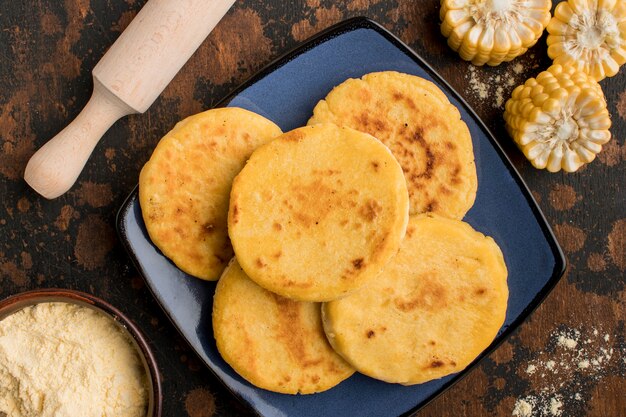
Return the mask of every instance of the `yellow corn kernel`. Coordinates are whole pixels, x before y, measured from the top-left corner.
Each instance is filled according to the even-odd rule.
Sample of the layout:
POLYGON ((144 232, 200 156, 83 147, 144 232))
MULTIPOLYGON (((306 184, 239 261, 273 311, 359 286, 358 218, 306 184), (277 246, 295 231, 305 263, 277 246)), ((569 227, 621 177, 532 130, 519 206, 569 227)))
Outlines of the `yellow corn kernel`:
POLYGON ((619 71, 620 66, 626 62, 626 31, 624 27, 626 23, 626 0, 568 0, 557 5, 554 15, 547 27, 549 35, 547 38, 548 54, 555 64, 566 66, 573 66, 589 75, 597 81, 613 76, 619 71))
POLYGON ((441 0, 440 18, 441 22, 441 32, 448 40, 448 45, 454 50, 458 52, 462 59, 470 61, 475 65, 486 65, 494 66, 513 59, 523 54, 537 42, 550 19, 551 0, 441 0))
POLYGON ((545 71, 515 88, 510 99, 506 102, 504 116, 507 131, 534 167, 552 172, 563 170, 567 172, 574 172, 584 164, 592 161, 611 137, 609 130, 611 123, 604 95, 600 86, 594 78, 574 66, 553 65, 545 71))

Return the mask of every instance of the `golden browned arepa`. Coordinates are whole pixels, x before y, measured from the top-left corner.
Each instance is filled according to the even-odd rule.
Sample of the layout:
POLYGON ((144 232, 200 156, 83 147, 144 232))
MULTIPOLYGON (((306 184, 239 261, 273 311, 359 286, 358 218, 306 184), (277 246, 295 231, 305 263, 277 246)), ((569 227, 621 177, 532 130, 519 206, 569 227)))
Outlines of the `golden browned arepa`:
POLYGON ((391 71, 366 74, 360 79, 349 79, 336 87, 314 107, 313 117, 307 123, 311 125, 322 122, 329 122, 366 132, 376 137, 389 147, 401 165, 406 178, 410 200, 410 214, 432 212, 449 218, 462 219, 474 203, 477 187, 477 180, 471 136, 466 124, 461 119, 458 109, 449 102, 445 94, 431 82, 416 76, 391 71))
POLYGON ((227 217, 230 191, 233 178, 237 175, 254 149, 282 133, 279 127, 262 116, 240 108, 219 108, 188 117, 180 122, 160 140, 151 157, 141 171, 139 182, 139 197, 143 218, 151 240, 179 268, 190 275, 207 280, 217 280, 233 254, 227 232, 227 217))
POLYGON ((255 386, 272 391, 290 394, 309 394, 323 391, 333 387, 354 373, 354 369, 345 362, 330 346, 323 332, 319 303, 293 301, 267 291, 248 278, 234 258, 217 284, 213 308, 213 330, 219 352, 227 363, 239 374, 255 386))
POLYGON ((340 128, 330 123, 295 129, 258 148, 233 183, 228 222, 230 236, 238 261, 249 277, 263 287, 283 296, 304 301, 327 301, 343 296, 357 289, 376 276, 398 249, 408 221, 408 194, 401 168, 391 153, 381 142, 369 135, 346 127, 340 128))
POLYGON ((492 238, 483 235, 464 222, 428 214, 411 217, 405 239, 398 254, 385 268, 379 277, 363 289, 342 299, 322 304, 322 314, 325 332, 333 348, 361 373, 388 382, 412 385, 439 378, 464 369, 492 342, 504 321, 508 300, 507 271, 501 251, 492 238))

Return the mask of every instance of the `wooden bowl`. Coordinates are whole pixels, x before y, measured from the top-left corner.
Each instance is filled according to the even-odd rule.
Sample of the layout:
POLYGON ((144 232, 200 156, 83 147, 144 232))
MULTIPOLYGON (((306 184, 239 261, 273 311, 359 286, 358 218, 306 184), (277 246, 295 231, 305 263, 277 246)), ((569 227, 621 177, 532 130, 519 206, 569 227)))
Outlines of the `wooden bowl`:
POLYGON ((144 366, 147 375, 148 391, 148 408, 147 417, 162 417, 162 400, 161 379, 155 358, 145 338, 136 325, 120 311, 105 301, 95 296, 78 291, 66 289, 42 289, 38 290, 28 291, 14 295, 0 301, 0 320, 26 307, 47 302, 65 302, 79 305, 96 310, 112 318, 114 322, 118 324, 120 330, 129 335, 132 342, 144 366))

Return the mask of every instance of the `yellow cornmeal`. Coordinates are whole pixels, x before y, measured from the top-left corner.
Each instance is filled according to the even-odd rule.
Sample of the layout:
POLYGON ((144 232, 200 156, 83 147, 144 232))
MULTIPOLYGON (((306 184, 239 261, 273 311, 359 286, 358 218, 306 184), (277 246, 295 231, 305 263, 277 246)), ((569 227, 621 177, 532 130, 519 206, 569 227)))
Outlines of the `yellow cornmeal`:
POLYGON ((25 308, 0 321, 0 415, 5 414, 12 417, 114 417, 145 417, 147 412, 146 372, 131 342, 114 321, 102 314, 89 308, 63 302, 43 303, 25 308))

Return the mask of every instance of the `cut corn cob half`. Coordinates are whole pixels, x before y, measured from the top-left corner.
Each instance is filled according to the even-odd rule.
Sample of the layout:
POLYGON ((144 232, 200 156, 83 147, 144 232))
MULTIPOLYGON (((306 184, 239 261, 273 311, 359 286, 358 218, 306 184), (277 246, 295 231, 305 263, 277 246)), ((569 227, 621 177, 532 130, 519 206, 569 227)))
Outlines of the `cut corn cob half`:
POLYGON ((537 42, 550 19, 551 0, 441 0, 440 18, 442 34, 448 38, 448 45, 460 54, 461 58, 476 65, 482 65, 487 64, 493 66, 512 59, 523 54, 537 42))
POLYGON ((626 0, 569 0, 559 4, 547 28, 549 35, 547 39, 549 57, 553 59, 555 64, 564 65, 572 65, 592 76, 597 81, 617 74, 619 67, 626 62, 626 0))
POLYGON ((611 123, 604 95, 600 86, 593 78, 572 66, 566 67, 554 65, 534 78, 530 78, 522 85, 515 88, 505 106, 504 118, 507 130, 524 154, 534 167, 552 172, 556 172, 562 169, 567 172, 574 172, 584 164, 591 162, 602 149, 602 145, 608 142, 611 137, 609 130, 611 123))

